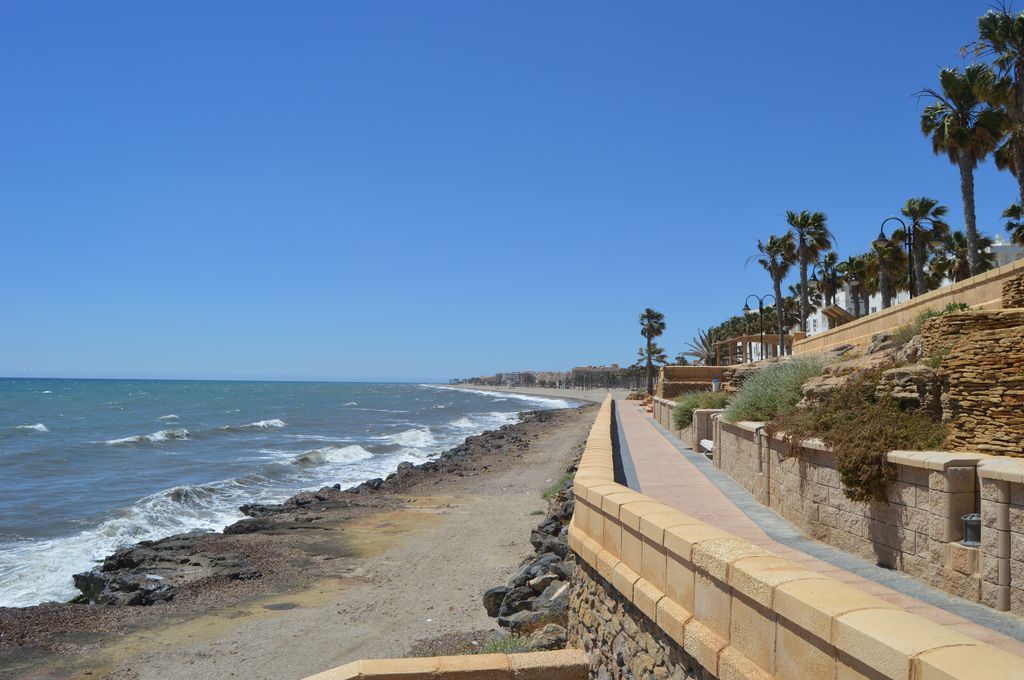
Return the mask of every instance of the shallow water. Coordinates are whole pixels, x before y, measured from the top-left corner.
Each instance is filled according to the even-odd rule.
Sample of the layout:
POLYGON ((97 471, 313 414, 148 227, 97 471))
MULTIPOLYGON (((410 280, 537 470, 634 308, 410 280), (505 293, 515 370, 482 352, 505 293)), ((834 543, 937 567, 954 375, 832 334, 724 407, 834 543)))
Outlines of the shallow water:
POLYGON ((76 596, 70 575, 85 570, 118 547, 191 529, 218 530, 242 517, 237 506, 249 502, 277 503, 300 491, 338 482, 344 487, 392 472, 401 461, 422 462, 461 442, 465 437, 515 421, 519 411, 569 406, 565 400, 404 384, 107 380, 7 380, 0 384, 0 606, 23 606, 76 596))

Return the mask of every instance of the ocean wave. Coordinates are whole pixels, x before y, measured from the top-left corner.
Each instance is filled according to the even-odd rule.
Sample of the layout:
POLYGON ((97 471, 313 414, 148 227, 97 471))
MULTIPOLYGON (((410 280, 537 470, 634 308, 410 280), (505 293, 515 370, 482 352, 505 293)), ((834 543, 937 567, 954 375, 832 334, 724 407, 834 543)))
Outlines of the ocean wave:
POLYGON ((498 393, 493 391, 459 387, 455 387, 439 385, 421 384, 420 387, 433 389, 458 391, 493 397, 498 394, 501 394, 508 398, 535 404, 543 407, 546 409, 559 409, 577 407, 579 403, 569 400, 559 398, 520 394, 511 392, 504 392, 498 393))
POLYGON ((344 404, 342 405, 347 406, 354 406, 358 405, 358 402, 353 402, 355 401, 351 402, 347 402, 344 404))
POLYGON ((302 441, 336 442, 353 442, 353 437, 341 437, 325 435, 311 434, 285 434, 281 436, 302 441))
POLYGON ((261 429, 274 428, 281 428, 286 426, 286 423, 280 419, 269 419, 265 420, 261 420, 246 424, 240 427, 249 428, 257 428, 261 429))
POLYGON ((39 393, 41 394, 50 394, 53 392, 50 390, 44 390, 39 393))
POLYGON ((282 419, 274 419, 270 419, 257 421, 241 425, 232 425, 224 426, 219 429, 226 431, 235 431, 251 429, 259 429, 282 428, 287 425, 282 419))
POLYGON ((301 466, 317 466, 327 464, 344 464, 351 463, 372 458, 374 454, 358 445, 350 445, 342 447, 325 447, 304 452, 291 460, 293 464, 301 466))
POLYGON ((517 422, 519 418, 517 412, 498 412, 493 412, 464 416, 448 423, 448 426, 454 429, 471 430, 480 430, 493 429, 508 424, 517 422))
POLYGON ((157 443, 174 440, 187 440, 191 438, 190 432, 187 429, 182 428, 178 429, 172 429, 160 430, 151 434, 137 435, 104 441, 103 443, 107 445, 120 445, 147 442, 157 443))
POLYGON ((442 442, 432 433, 429 427, 418 427, 410 429, 391 435, 387 435, 379 438, 384 441, 401 446, 419 449, 436 447, 442 442))
POLYGON ((167 414, 169 415, 164 415, 159 417, 160 420, 175 420, 179 419, 179 416, 175 414, 167 414))
POLYGON ((46 425, 42 423, 38 423, 34 424, 18 425, 15 429, 23 430, 27 430, 44 433, 49 431, 46 425))

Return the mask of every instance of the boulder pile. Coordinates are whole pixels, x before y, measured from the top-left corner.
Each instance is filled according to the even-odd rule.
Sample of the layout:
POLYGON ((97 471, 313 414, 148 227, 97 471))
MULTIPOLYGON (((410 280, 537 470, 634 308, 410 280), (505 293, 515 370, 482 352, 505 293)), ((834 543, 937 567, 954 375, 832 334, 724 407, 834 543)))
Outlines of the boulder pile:
MULTIPOLYGON (((551 620, 562 620, 569 604, 570 583, 575 565, 569 560, 568 527, 575 505, 571 478, 558 493, 550 505, 548 514, 531 533, 530 541, 536 552, 524 560, 507 584, 491 588, 483 594, 483 604, 489 616, 496 617, 499 625, 516 632, 526 627, 532 627, 551 620)), ((530 634, 529 645, 536 649, 549 649, 564 648, 566 640, 566 629, 557 623, 549 623, 530 634)), ((573 464, 568 471, 576 470, 573 464)))

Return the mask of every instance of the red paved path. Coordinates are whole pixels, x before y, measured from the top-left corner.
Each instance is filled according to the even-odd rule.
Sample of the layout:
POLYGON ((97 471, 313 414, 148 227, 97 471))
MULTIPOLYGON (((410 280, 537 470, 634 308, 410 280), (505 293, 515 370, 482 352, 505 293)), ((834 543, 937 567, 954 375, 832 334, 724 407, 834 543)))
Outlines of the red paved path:
POLYGON ((692 463, 679 453, 673 444, 654 426, 653 421, 636 401, 616 401, 618 408, 617 416, 624 434, 641 492, 696 518, 723 529, 781 556, 862 590, 919 615, 1000 648, 1024 657, 1024 643, 969 621, 955 614, 850 572, 772 539, 751 519, 745 514, 692 463))

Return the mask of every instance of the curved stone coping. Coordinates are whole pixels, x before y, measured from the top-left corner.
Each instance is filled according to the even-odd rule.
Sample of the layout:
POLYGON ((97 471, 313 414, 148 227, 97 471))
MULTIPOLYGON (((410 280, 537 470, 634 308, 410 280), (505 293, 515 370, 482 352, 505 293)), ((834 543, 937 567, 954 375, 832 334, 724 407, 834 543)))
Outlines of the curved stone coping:
POLYGON ((569 649, 543 652, 515 654, 488 654, 434 657, 364 660, 356 661, 309 677, 305 680, 429 680, 568 680, 586 680, 589 669, 589 661, 581 650, 569 649))
POLYGON ((576 507, 570 526, 569 543, 573 551, 716 678, 793 678, 878 677, 921 680, 944 678, 984 678, 991 680, 1024 677, 1024 660, 898 608, 878 598, 787 560, 614 482, 612 467, 611 398, 603 403, 590 434, 575 481, 576 507))

